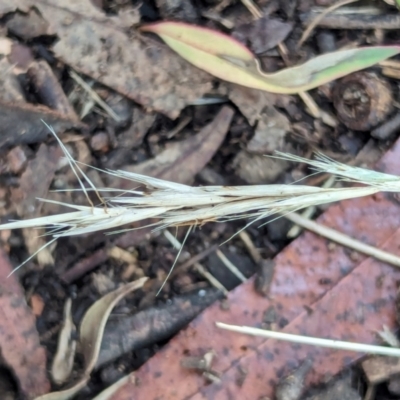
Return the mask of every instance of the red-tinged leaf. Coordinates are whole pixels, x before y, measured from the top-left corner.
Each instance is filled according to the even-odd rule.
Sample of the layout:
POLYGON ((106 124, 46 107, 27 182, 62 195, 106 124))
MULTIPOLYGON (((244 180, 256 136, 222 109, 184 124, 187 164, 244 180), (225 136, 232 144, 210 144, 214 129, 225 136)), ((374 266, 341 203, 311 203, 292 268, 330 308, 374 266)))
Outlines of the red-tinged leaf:
POLYGON ((278 93, 296 93, 314 88, 333 80, 373 65, 395 55, 400 52, 400 46, 383 46, 359 48, 339 51, 322 55, 296 67, 288 68, 272 74, 267 74, 262 71, 258 60, 245 46, 228 35, 206 28, 178 22, 164 22, 143 26, 141 30, 159 35, 165 42, 169 46, 183 58, 197 67, 204 70, 221 79, 248 87, 278 93))

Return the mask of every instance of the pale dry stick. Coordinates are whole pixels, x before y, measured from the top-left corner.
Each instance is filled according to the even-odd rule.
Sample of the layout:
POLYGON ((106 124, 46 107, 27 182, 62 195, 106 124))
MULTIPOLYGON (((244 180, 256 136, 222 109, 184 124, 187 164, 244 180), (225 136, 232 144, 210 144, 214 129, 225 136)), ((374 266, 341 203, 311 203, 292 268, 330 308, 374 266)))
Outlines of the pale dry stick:
MULTIPOLYGON (((160 294, 166 283, 170 277, 178 260, 181 253, 183 249, 183 245, 184 245, 192 230, 193 226, 191 224, 191 227, 190 225, 183 241, 183 243, 178 250, 178 252, 173 264, 170 269, 164 281, 158 291, 156 295, 157 296, 160 294)), ((164 233, 166 236, 168 239, 168 235, 164 233)), ((168 233, 170 232, 168 231, 167 231, 168 233)))
POLYGON ((337 9, 345 5, 353 3, 358 1, 360 0, 342 0, 327 8, 320 14, 319 14, 312 20, 303 33, 297 45, 297 48, 300 48, 309 37, 312 32, 314 29, 325 16, 337 9))
POLYGON ((233 22, 228 19, 223 17, 218 13, 214 11, 210 10, 205 10, 207 11, 202 11, 201 15, 205 18, 209 19, 209 20, 217 22, 225 27, 226 29, 231 30, 233 29, 235 25, 234 22, 233 22))
POLYGON ((391 60, 390 63, 388 59, 388 62, 380 62, 379 64, 382 68, 381 70, 382 74, 391 78, 398 79, 400 79, 400 62, 396 60, 391 60))
MULTIPOLYGON (((372 15, 381 15, 387 13, 382 7, 374 6, 359 6, 357 7, 343 7, 332 12, 332 14, 339 15, 372 15)), ((313 7, 311 11, 314 13, 323 13, 326 9, 326 7, 317 6, 313 7)), ((372 28, 364 28, 367 29, 374 29, 372 28)))
POLYGON ((244 244, 248 252, 252 258, 255 263, 258 264, 260 263, 262 258, 259 251, 258 250, 254 245, 253 241, 251 239, 249 234, 244 230, 241 230, 238 235, 244 244))
MULTIPOLYGON (((214 276, 205 269, 203 265, 196 261, 193 265, 194 267, 204 278, 208 280, 210 284, 222 292, 226 297, 229 292, 214 276)), ((163 233, 164 235, 174 248, 178 251, 182 249, 182 245, 168 230, 164 230, 163 233)))
POLYGON ((203 265, 197 262, 195 263, 194 264, 195 270, 206 279, 208 280, 210 284, 219 290, 223 293, 225 297, 229 294, 229 292, 212 274, 208 271, 206 269, 203 265))
POLYGON ((363 243, 335 230, 305 218, 296 213, 285 214, 284 217, 305 229, 313 232, 332 241, 371 257, 396 267, 400 267, 400 257, 372 246, 363 243))
POLYGON ((80 119, 82 119, 91 112, 94 107, 95 107, 96 103, 92 98, 87 97, 86 101, 85 102, 81 108, 80 117, 80 119))
MULTIPOLYGON (((78 101, 82 103, 80 108, 79 117, 82 120, 85 116, 89 114, 96 104, 96 102, 90 96, 86 91, 85 94, 84 99, 82 99, 81 88, 82 90, 81 86, 77 85, 76 85, 73 90, 69 93, 68 98, 68 99, 71 104, 75 103, 79 102, 78 101)), ((91 84, 88 85, 91 86, 91 84)))
POLYGON ((386 67, 391 67, 396 69, 400 69, 400 61, 396 60, 386 60, 378 63, 379 66, 386 67))
POLYGON ((242 4, 248 9, 255 19, 259 19, 262 18, 263 14, 260 8, 251 0, 241 0, 242 4))
POLYGON ((194 256, 193 256, 183 263, 176 267, 171 277, 174 277, 180 273, 186 273, 189 269, 191 267, 196 263, 199 263, 205 258, 215 251, 218 247, 219 246, 215 244, 205 249, 194 256))
POLYGON ((75 71, 71 70, 70 70, 69 74, 92 98, 93 100, 117 122, 121 122, 121 119, 100 97, 75 71))
POLYGON ((315 337, 304 336, 279 332, 244 326, 231 325, 220 322, 216 322, 216 326, 219 328, 235 332, 272 339, 281 340, 296 343, 341 350, 345 350, 371 354, 395 357, 400 357, 400 349, 359 343, 341 341, 337 340, 319 338, 315 337))
POLYGON ((229 270, 242 282, 245 282, 247 279, 233 263, 223 254, 221 250, 217 249, 216 252, 216 254, 218 257, 229 270))
POLYGON ((181 250, 182 246, 182 244, 177 240, 175 236, 170 233, 167 229, 163 231, 163 234, 165 237, 176 250, 181 250))
POLYGON ((186 116, 172 129, 166 134, 166 137, 169 139, 173 138, 176 135, 180 132, 192 121, 192 117, 188 116, 186 116))
POLYGON ((369 383, 368 386, 366 393, 364 397, 364 400, 374 400, 376 395, 376 386, 377 385, 369 383))
POLYGON ((116 260, 124 262, 128 264, 133 264, 137 263, 137 258, 130 252, 126 250, 115 245, 114 246, 108 249, 107 252, 108 256, 116 260))
MULTIPOLYGON (((300 214, 303 218, 310 219, 315 213, 317 209, 317 206, 311 206, 306 209, 300 214)), ((298 236, 301 232, 302 231, 301 227, 298 226, 300 225, 294 225, 289 231, 287 234, 287 238, 294 238, 298 236)), ((322 188, 331 188, 334 184, 336 182, 336 178, 335 176, 331 176, 322 184, 322 188)))

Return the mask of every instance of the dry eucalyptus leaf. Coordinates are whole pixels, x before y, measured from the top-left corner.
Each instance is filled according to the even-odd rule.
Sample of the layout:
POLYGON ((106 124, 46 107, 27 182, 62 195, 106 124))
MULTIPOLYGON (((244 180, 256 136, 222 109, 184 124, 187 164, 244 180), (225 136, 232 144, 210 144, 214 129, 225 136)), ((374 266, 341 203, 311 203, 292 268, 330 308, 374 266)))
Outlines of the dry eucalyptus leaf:
POLYGON ((61 384, 67 381, 72 371, 76 347, 76 341, 71 338, 75 330, 75 326, 72 319, 71 308, 72 302, 70 298, 65 302, 64 315, 64 321, 59 336, 56 354, 53 360, 51 371, 53 381, 57 384, 61 384))
POLYGON ((95 7, 90 0, 73 1, 65 0, 35 0, 19 2, 13 7, 1 5, 10 1, 0 0, 0 14, 3 9, 11 11, 21 7, 26 11, 29 7, 35 7, 49 24, 48 34, 56 34, 59 40, 53 47, 55 56, 76 70, 108 86, 139 103, 149 110, 155 110, 175 119, 182 109, 211 89, 211 77, 206 73, 200 71, 175 55, 164 45, 149 37, 133 36, 125 31, 124 21, 117 17, 109 17, 101 10, 95 7))
POLYGON ((85 363, 85 374, 90 374, 96 363, 99 353, 105 326, 108 318, 112 310, 117 303, 119 301, 130 292, 141 288, 148 278, 144 277, 123 286, 107 294, 93 304, 88 310, 82 320, 80 330, 80 342, 84 357, 85 363))
POLYGON ((83 318, 80 329, 80 345, 83 350, 85 368, 82 373, 82 377, 76 384, 69 388, 64 390, 47 394, 36 398, 35 400, 66 400, 70 399, 84 387, 88 381, 91 373, 96 363, 98 356, 105 326, 109 316, 112 310, 117 303, 119 301, 130 292, 141 288, 148 278, 144 277, 123 286, 109 293, 98 300, 88 309, 83 318))
MULTIPOLYGON (((231 107, 224 106, 212 121, 207 125, 197 134, 185 140, 171 144, 162 152, 153 159, 144 162, 138 165, 122 167, 125 171, 137 173, 181 183, 189 183, 194 177, 211 159, 222 143, 228 131, 234 112, 231 107)), ((132 182, 121 180, 117 186, 121 188, 131 188, 132 182)))

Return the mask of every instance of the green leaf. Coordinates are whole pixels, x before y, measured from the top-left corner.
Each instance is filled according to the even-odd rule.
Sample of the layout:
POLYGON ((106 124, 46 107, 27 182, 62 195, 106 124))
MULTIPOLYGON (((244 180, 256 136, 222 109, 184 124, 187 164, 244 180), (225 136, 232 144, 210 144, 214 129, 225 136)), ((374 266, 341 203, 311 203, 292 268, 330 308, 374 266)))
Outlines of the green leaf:
POLYGON ((339 51, 319 56, 301 65, 285 69, 275 73, 267 74, 262 71, 258 60, 253 53, 242 44, 231 37, 222 33, 206 28, 178 22, 162 22, 141 27, 142 31, 155 33, 163 39, 165 43, 183 58, 197 67, 221 79, 244 86, 271 92, 292 94, 312 89, 330 81, 371 66, 390 57, 400 53, 400 46, 388 46, 366 47, 339 51))

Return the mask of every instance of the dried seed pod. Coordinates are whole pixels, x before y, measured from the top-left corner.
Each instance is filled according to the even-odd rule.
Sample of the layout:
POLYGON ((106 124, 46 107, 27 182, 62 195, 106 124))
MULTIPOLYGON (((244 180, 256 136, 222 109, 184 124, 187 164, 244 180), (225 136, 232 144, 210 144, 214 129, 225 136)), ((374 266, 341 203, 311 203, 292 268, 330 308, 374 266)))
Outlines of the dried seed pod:
POLYGON ((342 79, 336 83, 333 89, 333 102, 336 109, 338 118, 350 129, 358 131, 367 131, 373 128, 385 120, 388 115, 393 111, 393 100, 391 87, 388 82, 378 77, 373 73, 359 72, 350 75, 342 79))

